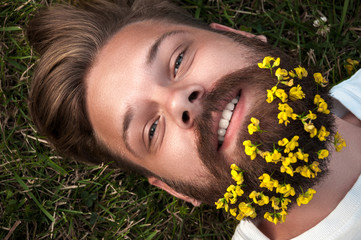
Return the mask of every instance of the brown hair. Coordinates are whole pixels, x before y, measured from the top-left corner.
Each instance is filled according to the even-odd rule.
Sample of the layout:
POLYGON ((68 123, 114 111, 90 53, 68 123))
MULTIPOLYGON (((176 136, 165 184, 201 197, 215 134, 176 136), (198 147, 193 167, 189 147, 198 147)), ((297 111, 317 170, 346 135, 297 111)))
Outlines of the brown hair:
POLYGON ((40 134, 45 135, 55 149, 65 156, 89 163, 111 163, 111 166, 138 173, 147 176, 154 175, 147 170, 128 161, 124 157, 117 156, 108 150, 96 137, 88 118, 85 103, 86 96, 84 79, 93 62, 98 51, 106 44, 108 40, 124 26, 138 21, 160 19, 168 22, 184 24, 201 28, 208 28, 207 25, 189 16, 183 9, 164 0, 138 0, 132 1, 108 0, 81 0, 74 6, 62 4, 39 10, 35 17, 28 23, 27 34, 30 43, 41 56, 33 77, 30 93, 29 108, 31 116, 40 134))

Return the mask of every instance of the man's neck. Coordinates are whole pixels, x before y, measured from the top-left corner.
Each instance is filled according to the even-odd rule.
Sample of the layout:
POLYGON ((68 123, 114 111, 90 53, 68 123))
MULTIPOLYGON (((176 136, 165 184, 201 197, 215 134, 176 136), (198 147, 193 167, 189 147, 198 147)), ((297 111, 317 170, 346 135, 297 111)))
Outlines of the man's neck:
POLYGON ((317 192, 314 196, 313 200, 308 204, 300 207, 296 206, 289 212, 285 223, 275 225, 265 220, 260 223, 257 227, 267 236, 272 239, 289 239, 299 235, 313 227, 329 215, 336 207, 352 187, 361 174, 361 142, 361 121, 351 113, 344 116, 342 119, 336 117, 336 126, 339 133, 346 141, 347 147, 343 148, 341 152, 336 152, 331 146, 330 155, 329 173, 322 182, 314 187, 317 192))

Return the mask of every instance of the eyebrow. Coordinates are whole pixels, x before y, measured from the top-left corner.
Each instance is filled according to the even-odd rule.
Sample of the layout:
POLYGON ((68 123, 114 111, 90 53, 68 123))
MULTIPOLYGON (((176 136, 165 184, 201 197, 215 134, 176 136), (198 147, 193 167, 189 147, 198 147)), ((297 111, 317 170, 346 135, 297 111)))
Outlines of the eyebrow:
POLYGON ((129 130, 130 124, 134 116, 134 112, 132 107, 128 106, 126 112, 124 116, 123 125, 123 129, 122 127, 123 132, 122 135, 125 146, 128 151, 134 155, 134 156, 139 157, 138 155, 131 146, 129 142, 129 130))
POLYGON ((185 31, 181 30, 176 30, 174 31, 170 31, 163 34, 153 43, 148 53, 147 59, 147 63, 148 65, 152 64, 152 63, 156 57, 158 53, 160 46, 164 41, 166 39, 171 36, 175 35, 176 34, 185 33, 185 31))

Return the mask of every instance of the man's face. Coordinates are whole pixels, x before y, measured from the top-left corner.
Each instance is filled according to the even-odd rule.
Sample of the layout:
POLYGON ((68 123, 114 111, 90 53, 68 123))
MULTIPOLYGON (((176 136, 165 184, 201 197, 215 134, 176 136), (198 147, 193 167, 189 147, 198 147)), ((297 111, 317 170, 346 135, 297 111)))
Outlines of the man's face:
MULTIPOLYGON (((250 65, 246 60, 250 52, 230 38, 213 32, 185 26, 152 22, 140 22, 126 26, 109 41, 100 51, 93 66, 86 77, 87 93, 87 107, 91 123, 97 136, 114 152, 145 168, 163 178, 188 182, 206 180, 209 172, 202 162, 198 153, 197 144, 198 139, 195 121, 201 117, 205 107, 204 100, 214 88, 219 80, 225 76, 250 65)), ((204 130, 210 132, 211 138, 207 144, 212 146, 213 155, 231 159, 237 144, 236 140, 246 116, 255 102, 254 89, 243 81, 232 85, 231 89, 225 90, 221 100, 213 102, 220 111, 214 111, 210 116, 212 126, 204 130), (225 132, 223 144, 219 149, 218 132, 225 132), (231 109, 222 118, 222 111, 227 108, 231 109), (232 100, 239 97, 238 103, 231 105, 232 100), (230 121, 222 119, 231 117, 230 121), (219 127, 220 121, 223 129, 219 127)), ((232 164, 230 159, 226 166, 232 164)))

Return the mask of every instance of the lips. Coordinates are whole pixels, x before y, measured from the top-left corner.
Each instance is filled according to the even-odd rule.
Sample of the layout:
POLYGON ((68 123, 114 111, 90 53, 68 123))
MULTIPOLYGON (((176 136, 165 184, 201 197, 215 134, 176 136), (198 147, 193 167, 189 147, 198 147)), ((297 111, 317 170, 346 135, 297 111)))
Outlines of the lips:
POLYGON ((225 137, 228 135, 227 132, 229 129, 232 118, 235 111, 240 98, 241 92, 239 92, 237 96, 232 99, 229 103, 227 103, 223 111, 222 111, 218 125, 217 135, 218 137, 218 149, 220 149, 225 141, 225 137))

